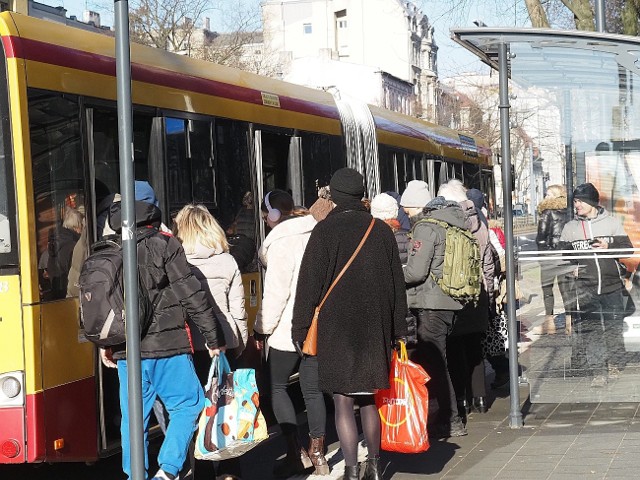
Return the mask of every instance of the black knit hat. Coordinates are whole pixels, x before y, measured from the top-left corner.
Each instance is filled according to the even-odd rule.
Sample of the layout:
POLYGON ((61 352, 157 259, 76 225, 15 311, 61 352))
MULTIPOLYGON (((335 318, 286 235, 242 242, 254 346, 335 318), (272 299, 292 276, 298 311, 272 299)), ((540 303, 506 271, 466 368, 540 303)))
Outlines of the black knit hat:
POLYGON ((600 199, 598 191, 593 184, 589 183, 585 183, 576 187, 573 193, 574 200, 577 199, 583 202, 595 207, 599 205, 599 201, 600 199))
POLYGON ((330 181, 331 200, 338 205, 361 200, 364 195, 364 177, 358 172, 351 168, 346 167, 340 169, 335 172, 330 181))

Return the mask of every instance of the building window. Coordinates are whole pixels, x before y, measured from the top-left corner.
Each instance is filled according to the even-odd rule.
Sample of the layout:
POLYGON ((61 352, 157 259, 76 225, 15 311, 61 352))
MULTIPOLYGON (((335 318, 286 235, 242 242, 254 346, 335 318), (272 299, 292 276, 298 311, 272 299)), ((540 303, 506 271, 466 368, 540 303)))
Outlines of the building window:
POLYGON ((312 24, 310 23, 304 23, 303 26, 303 30, 304 34, 311 34, 312 32, 312 24))

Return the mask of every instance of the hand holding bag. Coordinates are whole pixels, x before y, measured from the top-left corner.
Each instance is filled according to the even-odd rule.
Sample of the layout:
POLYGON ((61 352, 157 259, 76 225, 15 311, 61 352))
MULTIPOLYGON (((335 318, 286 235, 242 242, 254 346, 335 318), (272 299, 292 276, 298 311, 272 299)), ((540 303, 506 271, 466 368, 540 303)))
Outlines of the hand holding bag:
POLYGON ((240 456, 268 437, 266 422, 259 408, 259 394, 256 382, 254 369, 239 369, 232 373, 225 355, 222 351, 218 356, 214 357, 209 373, 209 378, 205 390, 205 407, 199 418, 195 449, 195 457, 198 459, 219 461, 240 456))
POLYGON ((428 394, 426 386, 429 376, 422 367, 408 360, 406 345, 400 341, 400 353, 394 349, 389 380, 390 388, 385 390, 379 390, 375 396, 376 405, 381 419, 381 449, 388 451, 406 453, 420 453, 429 449, 429 442, 427 429, 428 411, 428 394))
POLYGON ((317 355, 318 318, 321 309, 327 298, 335 286, 342 277, 357 256, 369 235, 375 223, 375 218, 372 218, 371 222, 359 244, 354 252, 348 261, 334 280, 320 303, 315 309, 313 317, 303 345, 302 352, 306 355, 313 356, 317 355))

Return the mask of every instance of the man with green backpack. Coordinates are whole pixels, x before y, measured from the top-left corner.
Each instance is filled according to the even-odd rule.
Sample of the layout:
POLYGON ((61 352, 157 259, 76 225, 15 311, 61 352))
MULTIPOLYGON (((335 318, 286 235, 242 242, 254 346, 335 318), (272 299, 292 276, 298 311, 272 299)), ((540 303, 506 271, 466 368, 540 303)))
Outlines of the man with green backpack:
POLYGON ((476 302, 480 292, 480 258, 477 244, 466 228, 464 214, 457 202, 448 201, 441 197, 431 198, 427 183, 414 179, 407 186, 399 202, 411 219, 412 227, 408 261, 404 271, 409 306, 418 320, 418 344, 413 358, 425 368, 432 380, 427 384, 430 397, 437 399, 439 408, 436 419, 429 422, 430 435, 434 437, 449 437, 466 435, 467 431, 458 413, 457 402, 447 365, 446 350, 447 339, 453 329, 454 312, 461 310, 466 304, 476 302))

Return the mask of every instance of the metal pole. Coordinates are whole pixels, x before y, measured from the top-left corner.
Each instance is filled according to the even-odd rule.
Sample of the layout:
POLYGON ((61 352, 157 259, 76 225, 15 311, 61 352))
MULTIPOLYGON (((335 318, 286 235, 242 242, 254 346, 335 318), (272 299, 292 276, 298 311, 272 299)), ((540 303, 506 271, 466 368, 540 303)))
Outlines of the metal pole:
POLYGON ((565 181, 567 193, 567 218, 572 219, 574 215, 573 199, 574 181, 572 143, 572 121, 571 98, 571 94, 569 90, 564 90, 564 102, 563 109, 564 113, 563 117, 564 133, 565 155, 565 181))
POLYGON ((512 177, 511 168, 510 135, 508 77, 508 51, 506 43, 500 43, 499 48, 499 64, 500 130, 501 134, 503 209, 504 227, 506 242, 506 256, 507 305, 509 362, 510 386, 510 428, 520 428, 524 425, 520 409, 518 349, 518 338, 516 312, 515 281, 515 264, 513 226, 513 214, 511 194, 512 177))
POLYGON ((605 5, 605 0, 595 0, 595 23, 596 31, 601 33, 606 32, 606 28, 605 5))
POLYGON ((128 388, 129 434, 130 441, 131 479, 136 480, 145 480, 146 476, 144 460, 144 428, 143 423, 140 345, 140 328, 138 314, 137 247, 136 232, 133 149, 132 129, 131 74, 129 30, 129 12, 127 0, 115 0, 116 61, 118 127, 120 171, 120 190, 122 198, 122 238, 126 321, 126 341, 128 388))
POLYGON ((533 147, 531 144, 529 147, 530 179, 530 195, 529 208, 527 214, 532 216, 534 222, 537 222, 537 212, 535 206, 537 205, 536 184, 535 170, 534 165, 534 160, 533 147))

